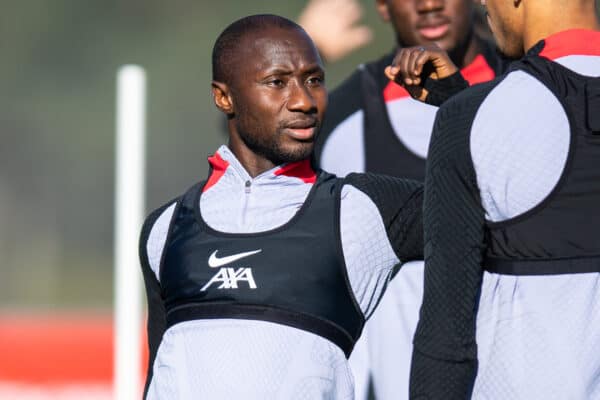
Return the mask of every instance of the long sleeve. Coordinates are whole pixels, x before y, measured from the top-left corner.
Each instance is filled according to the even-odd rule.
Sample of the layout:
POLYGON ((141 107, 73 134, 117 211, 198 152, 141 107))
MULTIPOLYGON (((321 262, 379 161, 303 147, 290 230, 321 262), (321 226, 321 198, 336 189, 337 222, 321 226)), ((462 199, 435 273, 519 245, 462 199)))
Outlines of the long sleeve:
MULTIPOLYGON (((149 354, 149 360, 144 392, 144 399, 150 383, 152 379, 152 375, 154 360, 163 335, 166 329, 166 314, 161 292, 161 287, 156 275, 151 265, 151 257, 148 253, 148 244, 151 234, 156 222, 167 208, 167 206, 163 206, 151 213, 146 219, 142 228, 139 245, 139 256, 146 290, 148 317, 147 324, 147 331, 149 354)), ((162 248, 159 252, 162 253, 162 248)))
POLYGON ((470 87, 467 81, 459 71, 446 78, 436 80, 432 79, 426 79, 424 88, 429 92, 425 100, 426 103, 435 106, 441 106, 446 101, 453 96, 470 87))
POLYGON ((388 282, 394 267, 400 263, 415 259, 422 259, 423 243, 421 209, 422 211, 423 185, 418 182, 372 174, 353 174, 346 176, 341 194, 340 216, 341 246, 350 285, 358 305, 366 318, 371 315, 378 303, 388 282))
POLYGON ((402 263, 409 261, 422 259, 423 251, 422 211, 423 197, 423 186, 420 182, 383 175, 367 173, 358 174, 353 172, 346 179, 346 183, 350 184, 367 194, 372 202, 376 205, 384 224, 387 237, 393 250, 402 263))
POLYGON ((485 84, 476 89, 467 91, 448 101, 438 112, 430 145, 426 176, 423 218, 425 242, 425 287, 419 322, 415 336, 411 371, 410 392, 411 399, 469 399, 477 369, 477 351, 475 339, 476 309, 481 282, 485 216, 481 203, 474 170, 469 151, 469 135, 474 115, 488 90, 485 84))

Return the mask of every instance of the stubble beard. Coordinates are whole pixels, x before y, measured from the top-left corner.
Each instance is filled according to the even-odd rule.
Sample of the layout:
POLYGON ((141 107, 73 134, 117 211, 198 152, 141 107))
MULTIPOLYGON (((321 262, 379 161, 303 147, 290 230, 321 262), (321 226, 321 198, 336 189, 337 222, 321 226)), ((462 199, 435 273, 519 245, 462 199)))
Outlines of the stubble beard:
POLYGON ((300 161, 308 158, 312 153, 314 145, 314 137, 312 142, 306 142, 299 144, 293 148, 287 149, 281 144, 282 134, 279 130, 267 137, 262 136, 259 134, 250 133, 242 127, 238 125, 238 133, 241 139, 248 148, 256 154, 270 161, 275 165, 300 161))

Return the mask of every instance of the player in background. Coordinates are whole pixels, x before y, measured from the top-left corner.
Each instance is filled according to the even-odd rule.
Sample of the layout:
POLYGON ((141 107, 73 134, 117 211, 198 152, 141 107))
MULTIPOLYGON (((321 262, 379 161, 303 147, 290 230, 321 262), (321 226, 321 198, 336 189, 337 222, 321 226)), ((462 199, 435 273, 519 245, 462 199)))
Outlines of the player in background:
MULTIPOLYGON (((488 81, 504 66, 492 45, 475 32, 476 8, 474 0, 374 0, 377 10, 383 20, 390 23, 393 30, 396 46, 390 52, 379 59, 362 65, 347 79, 330 94, 329 107, 321 134, 317 141, 316 158, 320 166, 341 176, 354 172, 374 172, 420 180, 424 179, 427 150, 437 107, 414 100, 404 87, 386 78, 383 71, 403 49, 412 46, 420 46, 425 52, 433 43, 448 51, 454 63, 460 67, 465 77, 472 83, 488 81)), ((376 312, 366 325, 365 333, 359 342, 351 358, 351 365, 355 376, 357 399, 366 399, 370 374, 377 400, 407 398, 412 341, 422 297, 423 279, 423 261, 416 261, 403 266, 391 282, 376 312)))

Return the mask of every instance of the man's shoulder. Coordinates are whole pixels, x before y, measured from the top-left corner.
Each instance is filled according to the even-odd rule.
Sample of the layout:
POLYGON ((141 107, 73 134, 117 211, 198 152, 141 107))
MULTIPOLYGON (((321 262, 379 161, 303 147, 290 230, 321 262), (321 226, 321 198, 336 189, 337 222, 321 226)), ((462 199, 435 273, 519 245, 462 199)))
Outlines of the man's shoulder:
POLYGON ((369 197, 381 212, 384 215, 392 216, 398 208, 400 208, 412 198, 421 194, 423 189, 423 184, 417 181, 379 174, 369 173, 349 173, 343 180, 344 187, 348 186, 359 190, 369 197))
MULTIPOLYGON (((326 144, 331 144, 334 138, 346 145, 350 143, 354 146, 348 151, 356 153, 354 157, 349 157, 348 163, 352 166, 347 170, 355 170, 357 163, 356 158, 361 156, 362 151, 360 142, 363 130, 363 111, 365 99, 364 80, 364 75, 367 74, 377 80, 386 79, 383 70, 391 56, 387 55, 378 60, 366 64, 362 64, 346 79, 329 94, 328 108, 315 147, 315 159, 319 164, 323 162, 322 158, 326 144), (380 68, 380 74, 376 73, 380 68)), ((383 92, 384 82, 379 83, 383 92)), ((331 168, 333 165, 324 165, 331 168)), ((335 160, 340 159, 334 155, 335 160)))
POLYGON ((501 83, 504 78, 504 74, 490 81, 473 85, 453 96, 441 105, 438 112, 438 118, 445 117, 458 112, 459 113, 472 112, 476 110, 497 85, 501 84, 501 83))
POLYGON ((470 129, 477 129, 479 124, 473 122, 482 121, 486 127, 495 126, 500 130, 505 126, 513 126, 517 123, 525 124, 529 121, 533 122, 550 116, 561 109, 560 103, 550 88, 525 69, 517 68, 511 68, 509 71, 493 80, 485 83, 474 85, 451 98, 441 106, 438 115, 438 119, 446 122, 461 123, 461 119, 470 129))
POLYGON ((362 77, 364 73, 369 74, 375 78, 382 90, 387 80, 384 74, 384 69, 392 60, 393 54, 387 54, 381 58, 367 63, 361 64, 344 80, 330 93, 327 117, 332 120, 336 120, 341 121, 356 111, 362 109, 363 105, 363 92, 362 77))
POLYGON ((350 76, 340 83, 335 89, 331 91, 329 95, 327 112, 325 117, 323 129, 327 131, 331 131, 344 120, 356 112, 363 108, 361 81, 361 70, 357 67, 350 76))
MULTIPOLYGON (((474 121, 484 108, 495 107, 498 115, 505 115, 504 110, 512 109, 508 103, 512 98, 520 96, 518 92, 507 93, 505 88, 510 87, 514 88, 512 72, 508 72, 490 81, 473 85, 453 96, 442 104, 439 108, 434 126, 434 134, 431 140, 435 140, 435 131, 443 130, 445 138, 449 135, 468 135, 471 131, 474 121), (500 93, 501 100, 499 101, 498 94, 500 93), (491 100, 493 104, 489 104, 491 100)), ((494 118, 494 121, 502 122, 500 118, 494 118)), ((523 92, 522 88, 517 91, 523 92)))
POLYGON ((153 227, 157 221, 167 213, 172 216, 173 213, 182 196, 179 196, 159 206, 154 209, 145 217, 144 222, 142 229, 142 237, 148 236, 153 227))
POLYGON ((203 180, 195 183, 188 188, 181 194, 153 209, 146 217, 144 221, 144 225, 141 231, 151 230, 156 221, 161 218, 165 218, 167 214, 171 216, 174 214, 174 210, 179 206, 184 205, 189 203, 191 205, 195 199, 199 199, 199 195, 207 181, 203 180))

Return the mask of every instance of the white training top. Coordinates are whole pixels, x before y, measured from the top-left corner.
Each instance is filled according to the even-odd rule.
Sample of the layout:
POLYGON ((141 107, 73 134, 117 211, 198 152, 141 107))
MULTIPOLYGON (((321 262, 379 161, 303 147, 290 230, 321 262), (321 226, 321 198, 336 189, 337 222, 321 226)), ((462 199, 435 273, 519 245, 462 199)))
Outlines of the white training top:
MULTIPOLYGON (((237 399, 258 400, 270 399, 301 400, 329 399, 333 400, 354 399, 353 378, 343 351, 333 343, 313 333, 275 323, 255 320, 216 319, 188 321, 176 324, 165 332, 153 366, 153 375, 147 399, 200 399, 223 400, 237 399)), ((222 146, 217 153, 229 165, 218 181, 202 194, 200 204, 202 216, 210 227, 223 232, 236 233, 258 232, 272 229, 289 221, 303 203, 312 185, 298 177, 275 173, 281 168, 273 168, 252 179, 227 146, 222 146)), ((372 313, 388 280, 392 269, 399 261, 392 248, 381 216, 377 207, 365 193, 350 185, 345 185, 342 190, 340 221, 342 248, 351 287, 363 313, 368 316, 372 313)), ((174 207, 167 207, 154 224, 147 243, 147 250, 151 268, 159 279, 158 270, 169 224, 174 207)))

